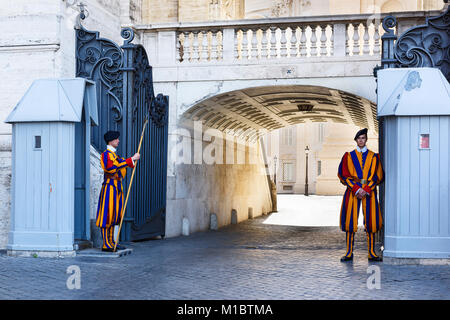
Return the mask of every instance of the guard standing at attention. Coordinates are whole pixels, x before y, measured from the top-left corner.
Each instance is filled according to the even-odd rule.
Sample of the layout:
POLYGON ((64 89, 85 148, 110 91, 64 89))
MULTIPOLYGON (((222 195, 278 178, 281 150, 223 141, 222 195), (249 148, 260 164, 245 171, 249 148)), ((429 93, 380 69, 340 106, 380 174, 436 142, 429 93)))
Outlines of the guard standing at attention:
POLYGON ((365 128, 357 132, 354 139, 357 144, 356 149, 350 152, 346 152, 342 158, 338 170, 338 176, 340 180, 347 188, 343 196, 340 214, 340 224, 341 230, 346 232, 346 237, 347 251, 340 261, 350 261, 353 259, 354 237, 357 230, 359 209, 362 203, 365 231, 367 235, 368 249, 368 261, 382 261, 382 258, 375 254, 375 233, 381 229, 382 225, 382 217, 379 205, 376 187, 383 182, 384 176, 384 172, 379 155, 367 149, 366 145, 367 139, 367 129, 365 128))
MULTIPOLYGON (((136 160, 140 159, 140 154, 136 153, 131 157, 126 159, 116 156, 116 150, 119 144, 119 140, 120 132, 116 131, 109 131, 104 134, 104 139, 107 145, 107 149, 101 154, 101 165, 104 171, 104 179, 100 193, 97 212, 96 224, 101 230, 103 240, 102 251, 113 252, 115 244, 114 237, 114 226, 120 223, 123 212, 123 189, 122 180, 125 176, 127 167, 133 168, 136 160)), ((122 250, 126 247, 117 244, 117 250, 122 250)))

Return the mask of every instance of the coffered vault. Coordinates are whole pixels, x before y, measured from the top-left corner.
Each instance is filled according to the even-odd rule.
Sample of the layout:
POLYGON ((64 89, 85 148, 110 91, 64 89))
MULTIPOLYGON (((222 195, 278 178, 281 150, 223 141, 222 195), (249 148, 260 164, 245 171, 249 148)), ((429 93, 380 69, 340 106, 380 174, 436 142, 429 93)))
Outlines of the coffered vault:
POLYGON ((248 139, 253 140, 264 134, 265 130, 270 131, 295 124, 309 122, 330 122, 352 124, 359 127, 365 127, 374 132, 378 132, 378 122, 376 118, 376 104, 362 97, 343 91, 319 86, 299 85, 290 85, 286 86, 266 86, 250 88, 228 92, 203 100, 184 112, 181 118, 181 122, 189 126, 195 121, 202 121, 203 126, 216 129, 226 133, 248 139))

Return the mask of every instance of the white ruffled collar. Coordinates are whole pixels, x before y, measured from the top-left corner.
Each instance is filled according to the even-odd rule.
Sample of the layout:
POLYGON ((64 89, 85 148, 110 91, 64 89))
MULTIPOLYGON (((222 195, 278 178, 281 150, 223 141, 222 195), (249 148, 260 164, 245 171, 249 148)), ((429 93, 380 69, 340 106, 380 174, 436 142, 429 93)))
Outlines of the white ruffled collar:
POLYGON ((111 152, 115 153, 117 149, 110 145, 107 145, 107 150, 111 151, 111 152))
POLYGON ((366 152, 368 150, 367 147, 368 146, 364 146, 362 149, 357 146, 356 145, 356 150, 362 153, 366 152))

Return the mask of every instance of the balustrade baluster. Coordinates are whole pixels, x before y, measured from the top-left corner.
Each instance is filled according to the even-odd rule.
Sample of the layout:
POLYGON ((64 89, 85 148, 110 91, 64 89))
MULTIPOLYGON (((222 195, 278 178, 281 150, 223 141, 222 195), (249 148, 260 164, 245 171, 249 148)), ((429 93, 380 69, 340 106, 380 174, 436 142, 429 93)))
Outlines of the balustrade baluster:
POLYGON ((252 29, 251 42, 251 58, 259 59, 258 58, 258 47, 257 30, 259 29, 252 29))
POLYGON ((188 62, 191 61, 192 56, 191 55, 191 45, 190 32, 184 32, 183 53, 183 60, 184 62, 188 62))
POLYGON ((249 45, 248 38, 248 30, 244 30, 246 31, 243 31, 242 36, 243 36, 242 40, 241 55, 242 59, 247 60, 249 59, 249 52, 248 43, 249 45))
POLYGON ((346 30, 345 37, 346 35, 346 55, 352 55, 352 52, 353 44, 351 40, 351 35, 352 37, 351 30, 352 25, 350 24, 348 24, 346 30))
POLYGON ((297 27, 295 26, 293 27, 291 27, 292 32, 290 42, 290 57, 293 58, 297 57, 298 48, 297 47, 297 37, 296 35, 297 31, 297 27))
POLYGON ((223 58, 223 33, 222 31, 218 31, 216 34, 217 42, 217 54, 218 60, 224 59, 223 58))
POLYGON ((322 25, 320 26, 321 30, 320 45, 320 56, 326 56, 327 54, 327 43, 326 45, 327 40, 326 33, 326 29, 327 25, 322 25))
POLYGON ((270 58, 275 58, 277 57, 277 53, 276 44, 277 43, 276 38, 276 27, 270 27, 271 32, 270 45, 270 58))
POLYGON ((262 30, 261 49, 261 58, 264 59, 270 58, 270 49, 268 45, 268 34, 270 31, 270 29, 265 29, 267 30, 262 30))
POLYGON ((370 51, 369 36, 369 25, 367 25, 363 24, 364 31, 363 40, 363 54, 365 55, 369 55, 370 51))
POLYGON ((193 43, 192 47, 193 51, 192 61, 196 62, 199 61, 200 56, 199 53, 199 41, 198 36, 199 38, 199 33, 198 31, 194 31, 193 34, 193 43))
MULTIPOLYGON (((329 44, 328 52, 327 56, 333 56, 334 54, 334 35, 335 29, 333 25, 329 25, 329 31, 328 46, 329 44)), ((345 40, 343 41, 345 42, 345 40)), ((345 43, 343 44, 345 45, 345 43)))
POLYGON ((310 26, 312 31, 311 38, 310 43, 311 41, 311 56, 314 57, 318 55, 317 46, 316 28, 316 26, 310 26))
POLYGON ((299 51, 300 57, 304 57, 307 56, 307 52, 306 41, 307 41, 306 36, 306 26, 300 26, 300 34, 301 32, 299 47, 299 51))
POLYGON ((241 33, 239 29, 237 29, 235 30, 234 39, 234 58, 236 59, 240 59, 241 57, 241 45, 239 40, 239 36, 241 33))
POLYGON ((208 59, 208 35, 207 31, 202 31, 198 33, 201 34, 201 47, 199 50, 199 61, 207 61, 208 59))
POLYGON ((353 41, 353 52, 352 50, 353 55, 359 55, 360 51, 359 36, 359 24, 357 23, 352 26, 354 26, 353 41))
POLYGON ((218 33, 216 30, 212 30, 214 31, 211 31, 211 47, 210 56, 210 60, 218 60, 218 50, 217 39, 218 33))
POLYGON ((280 57, 282 58, 287 57, 287 38, 286 36, 287 28, 282 29, 280 28, 281 33, 280 44, 280 57))

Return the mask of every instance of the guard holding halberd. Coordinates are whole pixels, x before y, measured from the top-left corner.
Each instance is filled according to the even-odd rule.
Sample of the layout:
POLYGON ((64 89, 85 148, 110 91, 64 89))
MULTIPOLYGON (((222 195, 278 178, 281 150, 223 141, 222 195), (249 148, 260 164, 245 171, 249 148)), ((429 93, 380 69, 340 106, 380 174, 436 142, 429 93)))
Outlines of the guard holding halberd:
MULTIPOLYGON (((116 131, 109 131, 104 134, 104 139, 107 145, 107 149, 101 155, 101 165, 104 171, 104 179, 100 193, 97 212, 96 224, 101 230, 103 241, 102 251, 113 252, 115 244, 114 237, 114 226, 120 223, 123 212, 123 189, 122 180, 125 176, 127 167, 134 168, 135 162, 141 157, 138 152, 131 157, 126 159, 116 156, 116 150, 119 144, 119 140, 120 132, 116 131)), ((118 244, 116 249, 121 250, 126 248, 118 244)))

